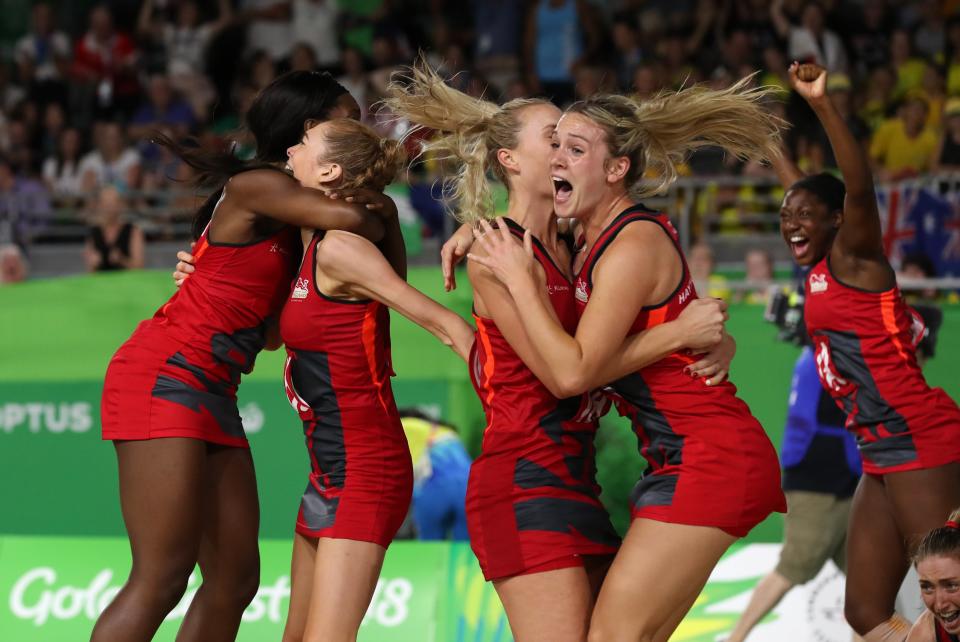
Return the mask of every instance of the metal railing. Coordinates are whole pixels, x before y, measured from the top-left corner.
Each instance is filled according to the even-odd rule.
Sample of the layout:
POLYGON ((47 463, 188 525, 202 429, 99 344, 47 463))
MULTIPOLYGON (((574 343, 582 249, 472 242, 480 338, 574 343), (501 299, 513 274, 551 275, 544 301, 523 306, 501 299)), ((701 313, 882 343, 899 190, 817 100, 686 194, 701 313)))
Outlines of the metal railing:
MULTIPOLYGON (((741 260, 746 247, 761 247, 785 263, 790 259, 779 233, 779 208, 784 190, 774 178, 733 176, 681 177, 663 194, 644 199, 646 206, 670 213, 680 235, 683 248, 688 249, 695 238, 711 244, 720 263, 732 259, 741 260)), ((36 195, 29 195, 19 202, 17 196, 0 195, 0 244, 14 240, 24 244, 72 243, 83 239, 96 216, 96 207, 89 197, 51 194, 49 207, 31 210, 30 204, 36 203, 36 195)), ((173 190, 128 192, 123 195, 128 206, 123 216, 141 226, 149 240, 189 241, 192 215, 204 196, 192 190, 173 190)), ((902 190, 924 188, 949 201, 960 211, 960 173, 925 176, 895 183, 902 190)), ((878 184, 878 193, 890 186, 878 184)))

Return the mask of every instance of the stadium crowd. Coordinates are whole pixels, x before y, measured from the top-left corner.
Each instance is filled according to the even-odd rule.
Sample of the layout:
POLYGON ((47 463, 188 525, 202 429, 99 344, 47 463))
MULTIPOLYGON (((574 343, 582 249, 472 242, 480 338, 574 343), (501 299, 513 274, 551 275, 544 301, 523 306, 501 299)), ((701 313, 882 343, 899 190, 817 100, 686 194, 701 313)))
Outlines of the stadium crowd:
MULTIPOLYGON (((375 109, 393 72, 412 62, 420 51, 463 92, 497 98, 548 95, 561 105, 598 91, 634 92, 643 95, 702 81, 719 88, 758 71, 752 82, 783 87, 782 101, 769 105, 794 125, 787 139, 789 152, 807 172, 832 167, 834 160, 821 128, 803 101, 788 92, 786 70, 791 60, 816 61, 829 69, 831 96, 869 153, 880 181, 960 169, 960 2, 929 0, 834 0, 818 2, 795 0, 384 0, 220 0, 204 3, 187 0, 100 3, 41 2, 6 15, 0 42, 0 245, 15 244, 25 253, 53 221, 80 210, 88 223, 104 226, 100 189, 111 186, 123 212, 149 212, 155 220, 195 202, 185 187, 190 169, 149 141, 152 131, 197 138, 202 145, 233 146, 239 155, 251 154, 250 142, 238 129, 255 94, 285 69, 328 69, 359 100, 367 121, 384 134, 403 134, 403 124, 375 109)), ((427 162, 408 175, 411 202, 427 235, 443 233, 443 208, 435 199, 437 168, 427 162)), ((739 162, 708 148, 694 155, 683 169, 692 176, 737 175, 769 178, 769 168, 739 162)), ((743 201, 757 194, 749 188, 719 187, 699 209, 723 214, 720 231, 742 232, 743 201)), ((171 234, 161 226, 150 229, 151 239, 171 234)), ((113 239, 123 227, 111 222, 113 239)))

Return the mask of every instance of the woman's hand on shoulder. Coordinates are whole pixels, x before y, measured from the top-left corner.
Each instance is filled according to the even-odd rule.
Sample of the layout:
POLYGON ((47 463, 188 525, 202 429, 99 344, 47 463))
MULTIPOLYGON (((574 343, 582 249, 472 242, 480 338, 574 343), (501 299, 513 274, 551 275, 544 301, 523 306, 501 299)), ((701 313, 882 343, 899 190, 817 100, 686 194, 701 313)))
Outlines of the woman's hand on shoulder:
POLYGON ((473 252, 468 253, 468 259, 486 268, 499 281, 514 293, 514 290, 522 287, 535 285, 536 281, 538 264, 534 257, 532 240, 532 236, 529 231, 525 232, 522 243, 515 238, 502 218, 497 218, 498 229, 494 229, 488 221, 481 221, 479 230, 475 231, 475 244, 483 253, 473 252))
POLYGON ((332 190, 326 194, 333 200, 342 199, 347 202, 363 206, 368 210, 376 213, 386 220, 397 216, 398 212, 396 205, 392 198, 382 192, 367 188, 350 188, 352 189, 332 190))
POLYGON ((172 275, 177 287, 180 287, 183 283, 195 270, 195 258, 192 253, 195 250, 196 242, 191 242, 190 247, 190 251, 181 250, 177 252, 177 256, 178 262, 172 275))

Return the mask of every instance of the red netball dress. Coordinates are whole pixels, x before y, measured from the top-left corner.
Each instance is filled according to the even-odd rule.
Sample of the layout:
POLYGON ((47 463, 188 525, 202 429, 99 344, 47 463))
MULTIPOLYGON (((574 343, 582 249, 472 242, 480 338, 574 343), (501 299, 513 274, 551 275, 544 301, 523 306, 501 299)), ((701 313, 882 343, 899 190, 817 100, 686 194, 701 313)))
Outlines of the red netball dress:
POLYGON ((297 229, 286 226, 272 236, 246 244, 217 243, 211 239, 208 224, 194 251, 196 270, 153 317, 142 322, 112 358, 106 373, 102 401, 103 439, 137 440, 167 437, 187 437, 230 446, 248 446, 237 407, 236 392, 242 374, 251 372, 256 356, 265 344, 267 326, 277 320, 300 256, 297 229))
MULTIPOLYGON (((620 541, 599 498, 600 489, 595 480, 594 440, 599 418, 609 404, 599 395, 583 395, 558 401, 518 356, 492 320, 474 314, 477 330, 471 361, 471 376, 487 419, 480 455, 473 464, 467 488, 467 519, 471 545, 487 580, 501 579, 522 574, 582 565, 582 555, 611 555, 616 553, 620 541)), ((570 281, 557 267, 541 244, 534 240, 534 253, 545 272, 549 298, 564 328, 570 333, 576 329, 577 315, 570 281)), ((512 221, 505 220, 513 234, 522 238, 524 229, 512 221)))
POLYGON ((343 300, 325 296, 316 286, 316 250, 323 236, 317 233, 306 250, 300 272, 281 314, 280 331, 288 353, 284 375, 287 397, 302 419, 311 469, 298 514, 296 532, 308 537, 322 537, 368 541, 387 547, 407 515, 412 493, 413 478, 411 457, 392 392, 389 310, 379 302, 343 300))
MULTIPOLYGON (((673 523, 716 527, 741 538, 774 511, 786 512, 786 505, 780 482, 780 470, 776 452, 764 431, 745 403, 737 398, 734 384, 727 382, 711 386, 682 372, 695 359, 680 351, 610 384, 620 412, 631 420, 641 453, 649 466, 631 494, 632 516, 673 523)), ((683 275, 675 291, 660 304, 643 307, 628 334, 632 335, 676 318, 697 295, 676 232, 666 216, 637 205, 622 212, 600 235, 576 278, 576 300, 582 315, 593 288, 592 271, 604 252, 626 226, 637 222, 659 225, 670 238, 683 261, 683 275)))
POLYGON ((846 427, 856 434, 865 473, 876 474, 929 468, 960 461, 960 410, 943 390, 928 386, 916 359, 915 350, 925 331, 922 320, 903 300, 897 286, 883 292, 872 292, 844 285, 834 277, 826 257, 812 269, 806 280, 805 321, 813 346, 821 382, 847 416, 846 427))

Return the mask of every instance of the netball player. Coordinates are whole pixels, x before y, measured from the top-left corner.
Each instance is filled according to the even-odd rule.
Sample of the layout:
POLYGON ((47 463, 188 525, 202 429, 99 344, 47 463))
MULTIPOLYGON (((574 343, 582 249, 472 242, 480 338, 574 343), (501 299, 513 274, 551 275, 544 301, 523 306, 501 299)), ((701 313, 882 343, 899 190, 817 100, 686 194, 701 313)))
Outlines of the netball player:
MULTIPOLYGON (((517 641, 584 641, 596 591, 619 541, 599 500, 595 474, 594 434, 605 404, 595 396, 564 390, 561 378, 534 349, 533 339, 523 326, 507 289, 475 264, 467 270, 473 289, 477 338, 469 367, 487 418, 481 452, 471 470, 467 496, 467 517, 471 543, 486 578, 494 583, 517 641)), ((570 269, 571 251, 558 236, 548 164, 551 135, 561 112, 545 100, 514 100, 502 106, 467 96, 449 87, 432 71, 421 67, 402 84, 394 84, 387 105, 396 114, 441 133, 426 148, 457 166, 454 197, 460 220, 475 222, 492 216, 486 175, 489 169, 509 188, 508 218, 501 221, 501 232, 513 239, 528 235, 536 284, 529 294, 537 298, 555 321, 570 332, 576 328, 577 315, 570 269)), ((607 360, 604 381, 613 379, 684 346, 699 348, 715 344, 720 339, 723 316, 715 303, 706 304, 683 319, 631 340, 607 360)))
POLYGON ((954 511, 946 524, 931 531, 921 540, 913 557, 913 562, 919 577, 919 586, 926 609, 913 626, 906 642, 960 642, 960 511, 954 511))
MULTIPOLYGON (((199 563, 203 580, 180 628, 178 640, 234 640, 242 612, 259 588, 257 537, 259 512, 253 466, 237 407, 236 392, 242 373, 249 373, 280 312, 299 258, 297 227, 345 228, 380 239, 385 225, 357 205, 329 199, 316 190, 305 188, 283 170, 288 148, 301 140, 307 122, 360 113, 357 104, 329 75, 299 71, 277 79, 256 98, 246 120, 257 146, 256 158, 248 164, 229 156, 182 149, 167 139, 200 174, 200 180, 216 189, 197 213, 194 230, 198 237, 196 272, 152 318, 142 322, 111 360, 105 379, 102 406, 103 438, 114 441, 118 459, 121 508, 131 543, 132 568, 126 584, 98 620, 92 634, 95 641, 148 640, 182 596, 195 565, 199 563)), ((393 209, 389 199, 380 196, 380 208, 393 209)))
POLYGON ((911 542, 942 523, 960 500, 960 409, 942 390, 929 388, 917 363, 915 347, 923 335, 923 322, 904 302, 882 246, 882 232, 871 173, 865 155, 825 93, 827 73, 817 66, 793 64, 789 70, 792 87, 810 104, 827 133, 844 180, 826 174, 804 177, 790 185, 781 207, 781 232, 798 265, 811 268, 806 280, 805 321, 813 345, 821 382, 847 415, 846 427, 856 433, 865 471, 854 497, 848 533, 845 613, 849 624, 868 642, 905 639, 909 623, 894 611, 895 598, 909 564, 911 542))
POLYGON ((693 603, 726 548, 772 512, 785 510, 776 451, 730 382, 712 386, 683 372, 693 358, 676 351, 619 379, 610 379, 606 363, 617 356, 625 337, 677 318, 697 296, 674 230, 666 216, 643 208, 634 198, 645 191, 639 183, 648 167, 660 177, 655 189, 666 186, 676 175, 676 165, 690 149, 707 144, 718 145, 739 156, 763 156, 775 153, 779 124, 758 105, 767 92, 746 90, 743 82, 721 92, 695 87, 642 102, 622 96, 597 96, 570 106, 555 128, 551 166, 556 214, 579 220, 585 235, 575 261, 574 295, 582 315, 573 337, 538 296, 537 265, 528 233, 522 247, 505 228, 495 230, 484 220, 477 245, 486 254, 471 253, 470 258, 506 286, 532 350, 568 396, 610 382, 622 413, 630 417, 649 471, 638 483, 632 497, 633 521, 601 589, 591 620, 589 640, 667 640, 693 603))
MULTIPOLYGON (((291 575, 292 591, 284 641, 353 642, 373 594, 387 548, 409 511, 413 479, 411 458, 391 388, 389 308, 393 308, 434 334, 466 361, 473 343, 473 329, 462 319, 405 283, 406 259, 402 245, 385 238, 379 248, 360 236, 344 232, 324 232, 304 229, 304 261, 280 318, 280 334, 288 353, 285 374, 286 394, 302 418, 312 470, 297 518, 291 575)), ((392 180, 406 157, 399 142, 379 138, 371 129, 355 121, 338 118, 309 128, 301 143, 289 149, 289 166, 302 185, 323 190, 366 188, 379 191, 392 180)))

